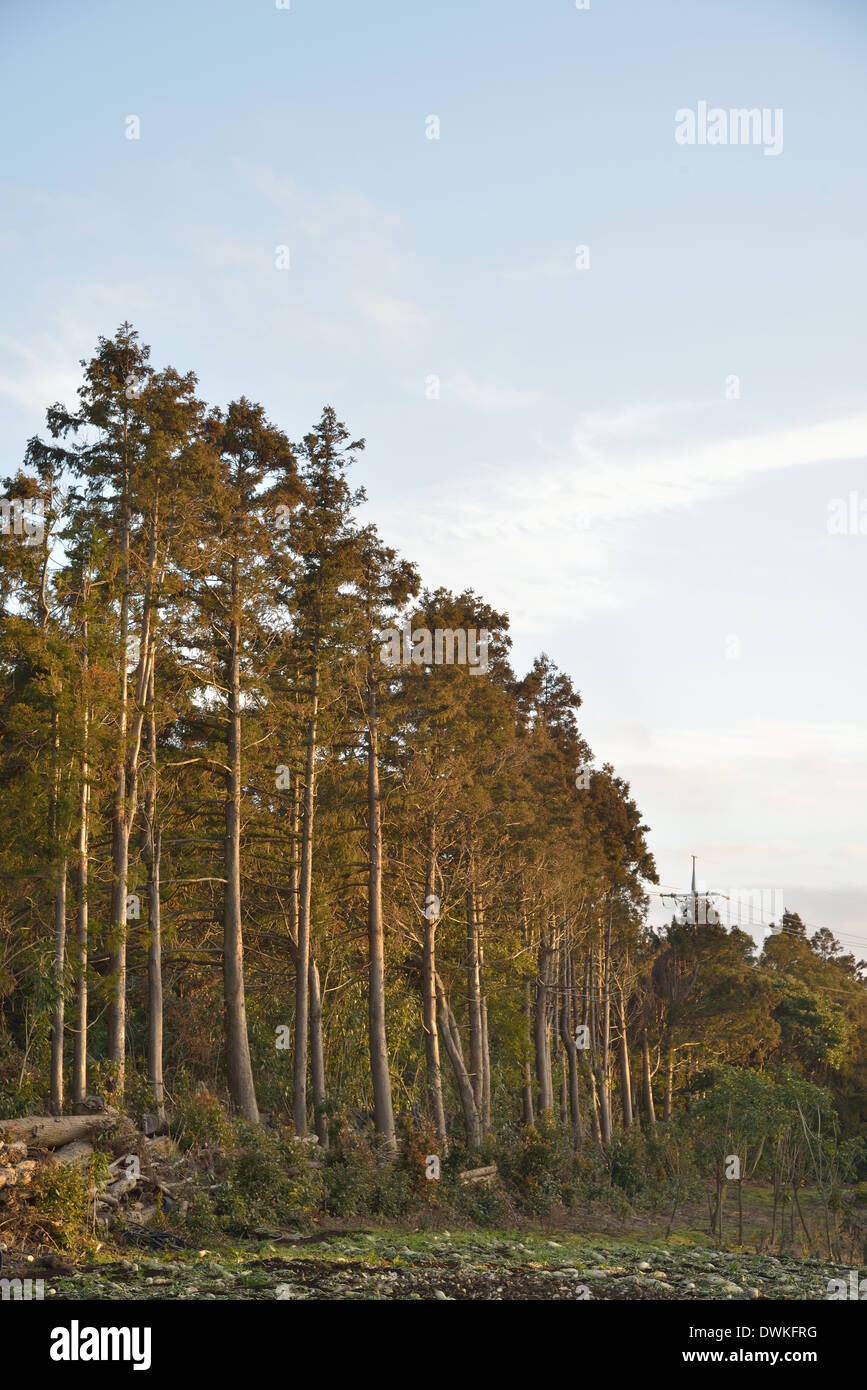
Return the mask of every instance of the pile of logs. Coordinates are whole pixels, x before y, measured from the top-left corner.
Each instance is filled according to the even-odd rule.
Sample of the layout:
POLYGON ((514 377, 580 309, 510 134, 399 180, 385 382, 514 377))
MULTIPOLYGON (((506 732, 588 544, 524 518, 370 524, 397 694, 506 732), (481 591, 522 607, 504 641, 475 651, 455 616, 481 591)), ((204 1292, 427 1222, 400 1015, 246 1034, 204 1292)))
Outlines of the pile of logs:
POLYGON ((168 1157, 169 1141, 165 1139, 150 1139, 139 1133, 132 1121, 106 1106, 96 1098, 90 1098, 74 1107, 80 1113, 58 1116, 30 1116, 0 1121, 0 1189, 28 1186, 39 1163, 87 1167, 94 1153, 94 1141, 107 1130, 111 1129, 111 1149, 119 1156, 109 1165, 106 1174, 90 1188, 94 1219, 105 1224, 122 1204, 131 1199, 141 1221, 154 1214, 161 1199, 167 1209, 175 1199, 171 1195, 178 1185, 168 1183, 155 1172, 154 1161, 168 1157), (144 1158, 145 1172, 139 1154, 144 1158))
POLYGON ((458 1174, 459 1180, 463 1185, 491 1185, 496 1179, 499 1173, 495 1164, 485 1167, 463 1171, 458 1174))
POLYGON ((27 1158, 28 1149, 26 1143, 19 1141, 7 1143, 0 1139, 0 1188, 29 1185, 36 1166, 36 1161, 27 1158))

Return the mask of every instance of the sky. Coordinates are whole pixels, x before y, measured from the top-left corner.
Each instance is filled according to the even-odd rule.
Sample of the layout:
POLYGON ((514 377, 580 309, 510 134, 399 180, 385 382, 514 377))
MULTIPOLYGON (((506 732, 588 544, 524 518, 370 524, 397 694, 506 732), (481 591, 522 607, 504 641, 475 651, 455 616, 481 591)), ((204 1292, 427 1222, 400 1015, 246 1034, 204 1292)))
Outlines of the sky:
MULTIPOLYGON (((152 348, 152 363, 194 370, 213 405, 247 394, 296 440, 330 403, 367 447, 354 475, 384 538, 419 564, 425 584, 473 589, 509 617, 518 674, 545 650, 582 692, 581 726, 597 757, 626 777, 647 824, 663 890, 687 890, 693 853, 700 885, 728 895, 729 921, 753 910, 757 938, 781 902, 813 927, 828 926, 858 958, 867 956, 867 620, 867 396, 865 392, 867 9, 859 0, 660 0, 439 0, 289 0, 148 0, 148 4, 0 0, 0 474, 14 472, 49 403, 74 400, 80 361, 127 319, 152 348), (740 107, 767 113, 753 140, 733 142, 740 107)), ((666 921, 671 904, 654 897, 650 920, 666 921)))

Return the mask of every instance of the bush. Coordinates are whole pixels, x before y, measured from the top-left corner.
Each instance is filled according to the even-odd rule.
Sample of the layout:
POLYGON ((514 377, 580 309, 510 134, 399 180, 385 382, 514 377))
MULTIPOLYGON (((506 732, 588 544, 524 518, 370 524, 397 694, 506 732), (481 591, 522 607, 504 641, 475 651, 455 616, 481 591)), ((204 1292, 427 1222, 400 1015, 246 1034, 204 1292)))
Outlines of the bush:
POLYGON ((322 1182, 303 1146, 296 1143, 288 1129, 273 1133, 254 1125, 240 1123, 238 1149, 226 1159, 225 1178, 214 1195, 217 1215, 234 1224, 296 1226, 308 1223, 322 1200, 322 1182))
MULTIPOLYGON (((44 1105, 31 1072, 26 1067, 22 1074, 18 1057, 14 1055, 8 1055, 0 1070, 0 1116, 9 1119, 42 1112, 44 1105)), ((5 1039, 0 1039, 0 1044, 5 1045, 5 1039)))
POLYGON ((235 1141, 235 1127, 219 1099, 203 1089, 194 1093, 189 1091, 183 1092, 176 1098, 170 1128, 171 1136, 185 1149, 207 1146, 231 1149, 235 1141))
POLYGON ((29 1214, 32 1229, 41 1228, 42 1232, 69 1252, 82 1252, 90 1246, 92 1240, 90 1225, 91 1203, 90 1190, 98 1171, 104 1172, 106 1158, 97 1155, 85 1168, 68 1165, 43 1164, 36 1169, 30 1188, 29 1214))
POLYGON ((418 1205, 417 1174, 386 1151, 375 1139, 343 1131, 326 1154, 322 1174, 325 1190, 325 1210, 332 1215, 382 1216, 397 1217, 404 1215, 418 1205))
POLYGON ((577 1172, 571 1135, 550 1120, 542 1119, 537 1125, 508 1130, 503 1145, 495 1151, 498 1169, 507 1191, 520 1209, 534 1216, 549 1216, 557 1206, 570 1205, 577 1194, 577 1172))

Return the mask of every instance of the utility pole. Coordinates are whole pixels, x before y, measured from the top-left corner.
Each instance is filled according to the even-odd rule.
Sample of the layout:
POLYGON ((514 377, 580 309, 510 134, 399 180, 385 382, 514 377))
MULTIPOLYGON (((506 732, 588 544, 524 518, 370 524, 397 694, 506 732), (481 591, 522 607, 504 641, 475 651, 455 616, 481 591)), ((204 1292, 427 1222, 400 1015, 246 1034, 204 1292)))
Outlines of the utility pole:
MULTIPOLYGON (((661 899, 671 898, 675 904, 680 906, 680 921, 696 929, 699 923, 717 924, 720 919, 710 900, 714 898, 722 898, 728 900, 728 895, 713 891, 698 893, 696 885, 696 856, 692 855, 692 867, 691 890, 687 893, 663 892, 659 894, 661 899)), ((676 905, 675 912, 676 916, 678 910, 676 905)))

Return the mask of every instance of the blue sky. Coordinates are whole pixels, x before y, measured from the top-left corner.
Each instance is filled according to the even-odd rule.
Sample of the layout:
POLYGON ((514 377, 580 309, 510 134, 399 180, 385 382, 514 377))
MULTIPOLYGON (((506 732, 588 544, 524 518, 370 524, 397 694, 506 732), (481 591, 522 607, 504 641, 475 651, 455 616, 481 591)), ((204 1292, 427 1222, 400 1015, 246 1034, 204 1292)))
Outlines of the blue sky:
POLYGON ((863 600, 867 536, 828 534, 832 499, 866 494, 864 133, 867 128, 867 11, 857 3, 659 3, 553 0, 425 4, 294 0, 286 11, 265 0, 60 4, 4 0, 0 8, 3 315, 0 321, 0 450, 8 473, 53 399, 73 399, 79 359, 128 317, 152 346, 154 361, 195 369, 210 402, 248 393, 296 438, 329 401, 368 446, 358 473, 383 534, 421 564, 425 581, 474 588, 510 614, 518 669, 543 648, 572 675, 584 698, 583 725, 594 749, 631 780, 665 884, 686 887, 691 852, 709 885, 731 893, 783 889, 786 904, 867 955, 864 895, 867 852, 867 665, 863 600), (783 147, 677 145, 674 113, 698 105, 783 109, 783 147), (276 268, 276 247, 289 246, 290 269, 276 268), (576 269, 576 246, 589 247, 589 269, 576 269), (439 118, 439 140, 426 139, 427 117, 439 118), (131 115, 140 118, 140 139, 124 134, 131 115))

